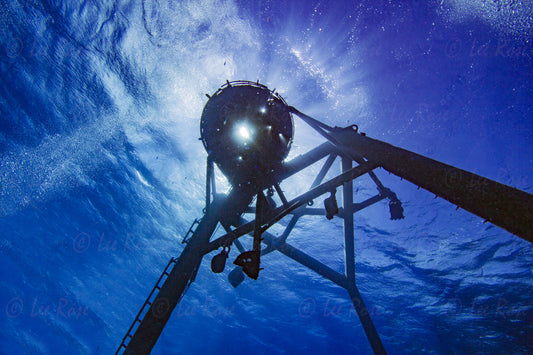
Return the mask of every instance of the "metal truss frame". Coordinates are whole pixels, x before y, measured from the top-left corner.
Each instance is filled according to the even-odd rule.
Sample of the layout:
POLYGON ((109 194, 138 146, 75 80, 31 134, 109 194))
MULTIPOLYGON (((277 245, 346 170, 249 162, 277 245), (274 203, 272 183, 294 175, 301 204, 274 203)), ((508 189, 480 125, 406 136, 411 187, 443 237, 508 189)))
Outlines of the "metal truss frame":
POLYGON ((300 112, 293 107, 287 106, 288 110, 300 118, 327 139, 325 143, 298 157, 284 163, 274 185, 255 190, 252 186, 234 186, 225 196, 216 192, 213 160, 208 157, 206 180, 206 205, 203 218, 195 220, 183 240, 186 245, 179 258, 172 258, 141 308, 117 350, 116 355, 124 349, 124 354, 150 354, 173 310, 195 278, 204 255, 223 247, 222 256, 227 257, 226 248, 233 244, 242 252, 237 259, 246 254, 250 259, 257 258, 252 271, 247 274, 253 278, 258 277, 260 257, 276 250, 347 290, 373 351, 377 354, 387 353, 356 285, 355 276, 354 213, 387 198, 392 219, 403 218, 403 209, 396 195, 384 186, 372 170, 380 167, 472 213, 533 243, 533 195, 466 171, 368 137, 354 125, 346 128, 330 127, 300 112), (287 239, 301 217, 307 215, 325 215, 329 218, 336 213, 343 219, 345 268, 344 273, 338 272, 287 243, 287 239), (327 158, 308 191, 290 200, 286 198, 278 183, 326 157, 327 158), (378 194, 362 202, 354 203, 353 180, 365 174, 369 175, 377 186, 378 194), (268 229, 288 215, 293 216, 279 237, 269 233, 268 229), (337 156, 341 156, 341 174, 327 181, 323 181, 337 156), (325 208, 312 208, 307 204, 326 193, 332 193, 325 208), (249 233, 254 237, 253 251, 246 251, 238 239, 249 233), (275 189, 282 203, 278 208, 267 202, 275 189), (343 207, 339 209, 336 203, 334 191, 341 186, 343 207), (219 222, 226 230, 226 234, 211 241, 219 222), (247 221, 241 215, 246 212, 255 213, 255 220, 247 221), (255 208, 249 206, 257 195, 255 208))

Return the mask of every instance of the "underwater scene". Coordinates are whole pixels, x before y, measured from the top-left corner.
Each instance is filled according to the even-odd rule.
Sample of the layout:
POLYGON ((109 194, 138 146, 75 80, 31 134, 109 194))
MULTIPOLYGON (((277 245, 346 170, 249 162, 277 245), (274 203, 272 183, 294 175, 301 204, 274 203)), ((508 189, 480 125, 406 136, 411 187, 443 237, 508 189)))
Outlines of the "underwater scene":
POLYGON ((38 1, 0 0, 0 354, 220 354, 471 354, 533 354, 533 68, 533 4, 528 1, 501 0, 355 1, 134 0, 38 1), (427 187, 425 164, 432 160, 476 174, 436 173, 436 190, 427 187), (402 160, 381 150, 395 147, 430 160, 402 160), (491 207, 493 199, 510 206, 516 200, 501 191, 510 191, 524 200, 520 208, 491 207), (171 300, 157 310, 158 289, 171 300), (468 205, 504 216, 502 223, 468 205), (135 339, 135 330, 147 329, 149 317, 154 328, 135 339), (132 339, 145 346, 145 350, 126 349, 132 339), (368 143, 365 154, 353 150, 357 142, 368 143), (445 196, 441 189, 460 195, 459 201, 445 196), (518 219, 516 231, 504 223, 518 219), (314 159, 304 160, 319 149, 314 159))

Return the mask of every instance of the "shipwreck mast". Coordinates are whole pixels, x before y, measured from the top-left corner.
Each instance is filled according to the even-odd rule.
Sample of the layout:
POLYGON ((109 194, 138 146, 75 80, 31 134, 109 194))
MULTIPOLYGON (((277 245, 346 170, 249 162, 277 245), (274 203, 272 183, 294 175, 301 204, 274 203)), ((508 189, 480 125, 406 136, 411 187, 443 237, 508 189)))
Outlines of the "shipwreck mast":
POLYGON ((373 351, 378 354, 387 353, 355 283, 354 221, 353 214, 387 198, 392 219, 404 218, 402 204, 394 192, 384 186, 373 170, 380 167, 427 190, 528 241, 533 243, 533 195, 417 154, 368 137, 354 125, 344 128, 330 127, 304 114, 287 104, 280 95, 257 82, 237 81, 227 83, 210 96, 201 117, 201 138, 208 153, 206 181, 206 206, 204 216, 194 222, 183 240, 186 245, 180 256, 171 259, 123 339, 116 353, 133 354, 150 354, 173 310, 195 278, 200 264, 205 255, 220 248, 223 250, 211 260, 212 272, 219 273, 224 270, 230 247, 234 245, 241 253, 233 263, 237 266, 227 275, 230 282, 235 288, 245 279, 244 273, 254 280, 259 277, 261 256, 276 250, 347 290, 373 351), (342 274, 287 243, 287 239, 300 218, 305 215, 324 215, 329 219, 336 215, 343 219, 345 268, 342 274), (293 115, 297 116, 326 138, 327 142, 288 162, 284 162, 290 148, 294 134, 293 115), (325 162, 308 191, 290 200, 284 194, 280 186, 281 181, 326 158, 325 162), (377 187, 377 194, 367 200, 354 203, 353 180, 365 174, 369 175, 377 187), (233 186, 227 196, 216 193, 214 163, 218 166, 233 186), (281 235, 275 237, 267 230, 288 214, 292 218, 281 235), (341 174, 327 181, 322 181, 338 156, 342 164, 341 174), (253 235, 253 249, 246 251, 238 239, 245 234, 253 235), (324 201, 324 208, 310 208, 313 200, 325 194, 330 194, 324 201), (220 238, 210 240, 219 222, 227 233, 220 238), (336 190, 342 186, 342 208, 337 205, 336 190), (255 214, 255 220, 247 221, 241 216, 246 212, 255 214), (275 193, 282 203, 277 207, 272 197, 275 193), (255 207, 249 206, 255 198, 255 207))

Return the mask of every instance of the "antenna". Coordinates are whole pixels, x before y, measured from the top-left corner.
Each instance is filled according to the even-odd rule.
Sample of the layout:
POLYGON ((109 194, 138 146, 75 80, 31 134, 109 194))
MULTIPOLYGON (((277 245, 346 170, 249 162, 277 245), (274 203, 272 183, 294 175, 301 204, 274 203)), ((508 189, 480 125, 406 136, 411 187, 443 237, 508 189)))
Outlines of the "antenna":
POLYGON ((354 125, 343 128, 329 126, 287 105, 283 98, 258 82, 240 81, 228 82, 209 97, 201 117, 201 138, 208 154, 206 180, 206 205, 204 217, 194 221, 183 241, 186 245, 180 256, 171 259, 120 344, 116 354, 150 354, 173 310, 194 280, 204 255, 222 248, 221 252, 213 257, 211 264, 212 272, 223 272, 232 244, 241 252, 234 262, 236 266, 228 275, 229 282, 236 287, 245 280, 244 274, 253 279, 259 278, 261 257, 276 250, 347 290, 373 351, 377 354, 387 353, 355 283, 354 223, 353 214, 388 198, 391 220, 404 218, 402 205, 396 194, 382 184, 374 170, 379 167, 413 183, 528 241, 533 243, 533 195, 423 156, 368 137, 354 125), (345 273, 339 273, 288 243, 287 239, 299 220, 304 215, 323 216, 329 219, 336 215, 344 221, 345 273), (293 115, 298 117, 326 138, 327 142, 288 162, 284 161, 289 151, 294 134, 293 115), (326 158, 325 162, 308 191, 288 200, 280 186, 281 181, 326 158), (353 202, 353 180, 367 174, 378 188, 376 195, 363 201, 353 202), (216 193, 214 163, 225 174, 232 186, 228 194, 224 195, 216 193), (268 229, 287 216, 291 218, 284 231, 278 236, 269 233, 268 229), (323 181, 336 159, 340 159, 342 170, 339 176, 323 181), (247 234, 253 235, 253 250, 246 250, 238 239, 247 234), (220 237, 210 240, 219 222, 228 233, 220 237), (314 199, 327 194, 323 208, 312 207, 314 199), (337 203, 337 189, 342 190, 342 208, 337 203), (241 216, 245 213, 252 213, 256 218, 249 221, 241 216), (282 204, 278 207, 272 198, 276 193, 282 204), (255 196, 255 206, 250 206, 255 196))

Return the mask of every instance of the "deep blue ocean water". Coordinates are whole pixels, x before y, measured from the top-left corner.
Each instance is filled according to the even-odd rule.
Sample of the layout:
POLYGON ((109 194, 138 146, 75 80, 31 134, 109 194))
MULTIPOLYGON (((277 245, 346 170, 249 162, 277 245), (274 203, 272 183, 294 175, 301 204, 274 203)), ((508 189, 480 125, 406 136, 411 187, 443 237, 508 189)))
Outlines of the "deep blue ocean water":
MULTIPOLYGON (((519 1, 215 1, 0 1, 0 354, 90 354, 113 353, 166 263, 183 249, 181 239, 204 206, 205 152, 199 138, 199 119, 207 97, 227 80, 259 80, 281 94, 290 105, 329 124, 343 126, 356 123, 367 135, 533 193, 533 4, 519 1)), ((387 350, 394 354, 533 353, 533 248, 531 244, 389 174, 382 170, 376 172, 403 202, 406 219, 391 222, 385 201, 355 215, 357 283, 387 350)), ((229 268, 221 275, 211 273, 207 259, 200 268, 197 279, 171 317, 153 354, 360 354, 372 352, 345 291, 276 252, 264 257, 260 277, 233 289, 226 279, 229 268)), ((339 219, 303 218, 288 241, 340 272, 343 268, 342 226, 339 219)), ((322 140, 298 120, 291 157, 304 153, 322 140)), ((297 180, 288 181, 283 188, 293 195, 310 183, 318 167, 297 180)), ((356 180, 356 202, 376 192, 368 177, 356 180)))

